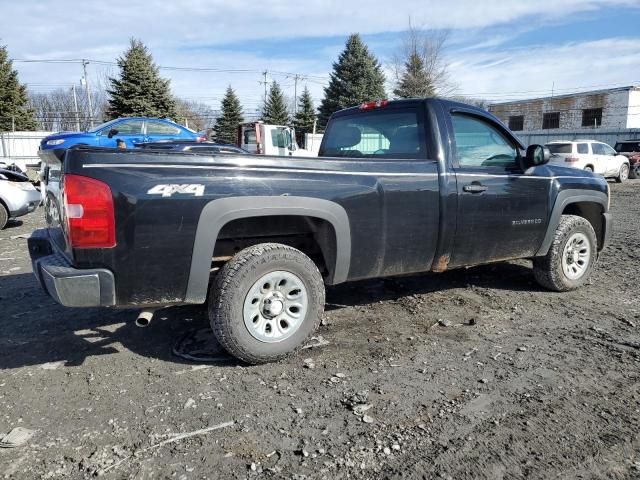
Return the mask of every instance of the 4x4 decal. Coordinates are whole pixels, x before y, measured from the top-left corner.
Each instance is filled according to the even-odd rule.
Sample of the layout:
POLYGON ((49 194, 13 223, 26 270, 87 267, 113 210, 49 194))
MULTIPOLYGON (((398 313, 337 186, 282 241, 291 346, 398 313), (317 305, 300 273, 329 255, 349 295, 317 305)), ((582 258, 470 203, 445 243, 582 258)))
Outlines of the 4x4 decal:
POLYGON ((204 192, 205 186, 200 184, 159 184, 148 190, 147 194, 154 195, 160 195, 163 197, 170 197, 174 194, 189 194, 198 197, 203 196, 204 192))

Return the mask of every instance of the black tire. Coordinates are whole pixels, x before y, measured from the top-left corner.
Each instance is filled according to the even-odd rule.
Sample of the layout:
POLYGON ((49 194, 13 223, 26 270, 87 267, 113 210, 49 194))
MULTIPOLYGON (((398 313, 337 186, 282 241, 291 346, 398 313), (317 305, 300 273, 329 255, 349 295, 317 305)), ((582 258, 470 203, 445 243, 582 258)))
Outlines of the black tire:
POLYGON ((640 177, 640 170, 639 172, 640 167, 638 166, 634 166, 634 167, 630 169, 629 175, 629 179, 636 179, 640 177))
POLYGON ((216 337, 224 349, 233 356, 249 364, 257 364, 279 360, 293 353, 316 331, 320 323, 325 303, 325 290, 322 276, 314 262, 302 252, 292 247, 275 243, 266 243, 253 246, 241 251, 225 264, 217 274, 209 293, 209 304, 208 309, 211 326, 216 337), (277 271, 291 272, 302 282, 307 293, 307 311, 292 335, 280 341, 268 343, 260 340, 250 333, 243 316, 245 300, 252 286, 265 275, 277 271))
POLYGON ((621 166, 617 177, 615 177, 615 181, 618 183, 622 183, 628 179, 629 177, 630 169, 628 164, 624 162, 621 166))
POLYGON ((1 203, 0 204, 0 230, 4 229, 7 223, 9 218, 9 214, 8 211, 5 206, 1 203))
POLYGON ((597 257, 597 239, 592 225, 582 217, 571 215, 562 215, 551 246, 546 256, 534 258, 533 267, 535 279, 540 285, 550 290, 559 292, 573 290, 583 285, 589 277, 597 257), (581 233, 586 236, 590 253, 589 260, 584 271, 579 278, 571 279, 565 273, 563 267, 563 254, 568 241, 575 233, 581 233))
POLYGON ((589 166, 588 166, 584 167, 584 169, 585 171, 594 172, 594 171, 593 167, 589 166))

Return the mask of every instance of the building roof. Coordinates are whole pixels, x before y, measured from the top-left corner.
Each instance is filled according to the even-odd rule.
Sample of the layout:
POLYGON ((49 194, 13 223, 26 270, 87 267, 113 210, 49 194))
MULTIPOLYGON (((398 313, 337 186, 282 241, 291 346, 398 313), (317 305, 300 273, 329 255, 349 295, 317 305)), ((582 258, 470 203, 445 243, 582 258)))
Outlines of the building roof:
POLYGON ((640 86, 635 86, 627 86, 605 89, 596 90, 566 94, 532 98, 527 98, 519 100, 514 100, 506 102, 500 102, 492 103, 490 106, 518 104, 544 100, 553 100, 567 98, 602 94, 606 94, 623 91, 640 90, 640 86))

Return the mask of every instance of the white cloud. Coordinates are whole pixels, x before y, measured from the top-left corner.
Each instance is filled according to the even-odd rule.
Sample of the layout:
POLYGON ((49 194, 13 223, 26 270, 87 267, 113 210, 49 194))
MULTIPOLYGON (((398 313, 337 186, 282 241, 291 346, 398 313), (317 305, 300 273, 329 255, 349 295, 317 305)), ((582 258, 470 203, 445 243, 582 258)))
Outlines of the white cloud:
MULTIPOLYGON (((326 77, 342 45, 342 38, 353 31, 368 34, 399 32, 406 29, 410 16, 413 24, 429 28, 447 28, 477 34, 480 29, 498 26, 513 26, 513 31, 527 29, 547 21, 561 21, 572 14, 626 6, 637 6, 637 0, 555 0, 551 2, 534 2, 530 0, 448 0, 308 0, 304 1, 266 0, 258 1, 198 0, 171 2, 165 0, 89 2, 66 0, 32 2, 0 0, 0 42, 8 45, 11 56, 18 59, 41 58, 89 58, 113 61, 127 46, 129 37, 141 38, 149 47, 159 65, 215 67, 229 69, 274 70, 326 77), (325 38, 326 44, 302 54, 260 56, 260 41, 273 39, 295 42, 304 37, 325 38)), ((510 37, 502 33, 487 39, 482 48, 464 50, 452 42, 452 76, 463 93, 471 93, 550 89, 553 80, 558 87, 602 83, 621 83, 631 76, 631 62, 637 62, 638 41, 615 40, 522 50, 506 48, 496 53, 495 49, 510 37)), ((259 73, 236 74, 164 71, 178 95, 202 100, 215 106, 229 82, 237 89, 248 111, 258 106, 262 92, 259 73)), ((81 73, 80 65, 15 63, 23 81, 35 84, 60 84, 77 82, 81 73)), ((115 71, 113 67, 90 65, 90 76, 95 80, 115 71)), ((307 83, 317 101, 322 95, 322 86, 315 79, 307 83)), ((292 79, 278 76, 288 94, 293 95, 292 79)), ((378 48, 373 42, 370 47, 377 53, 378 48)), ((380 54, 383 63, 389 60, 380 54)))
POLYGON ((553 87, 555 94, 572 93, 578 86, 585 90, 615 86, 640 84, 640 76, 634 66, 640 64, 640 39, 615 38, 596 41, 576 43, 554 46, 532 46, 489 53, 467 52, 452 57, 451 75, 460 85, 460 93, 496 101, 508 101, 514 99, 550 95, 553 87))
POLYGON ((239 41, 273 38, 291 38, 303 36, 322 37, 347 34, 354 31, 365 34, 405 30, 410 16, 415 24, 431 28, 478 28, 509 23, 531 16, 550 18, 617 5, 638 5, 634 0, 556 0, 552 2, 533 2, 529 0, 452 0, 445 2, 437 0, 408 0, 391 2, 387 0, 308 0, 304 1, 264 0, 258 3, 246 0, 198 0, 171 2, 165 0, 89 2, 66 0, 31 2, 9 2, 4 0, 0 27, 4 40, 13 44, 12 49, 17 56, 46 55, 64 50, 84 53, 93 48, 115 43, 122 45, 130 35, 141 38, 157 49, 198 44, 219 45, 239 41))

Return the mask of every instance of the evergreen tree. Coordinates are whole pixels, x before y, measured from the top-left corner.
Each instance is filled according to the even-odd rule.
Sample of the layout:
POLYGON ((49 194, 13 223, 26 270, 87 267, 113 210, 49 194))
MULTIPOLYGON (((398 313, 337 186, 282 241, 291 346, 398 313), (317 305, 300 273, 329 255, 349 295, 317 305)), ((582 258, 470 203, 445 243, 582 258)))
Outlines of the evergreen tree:
POLYGON ((396 97, 401 98, 421 98, 435 96, 435 89, 429 74, 426 70, 424 60, 415 49, 410 54, 406 62, 402 71, 396 87, 393 92, 396 97))
POLYGON ((36 126, 33 110, 28 107, 28 99, 26 87, 19 83, 17 71, 13 69, 12 61, 9 59, 6 46, 0 46, 0 132, 5 131, 10 131, 15 127, 16 131, 35 130, 36 126))
POLYGON ((314 121, 316 120, 316 115, 311 95, 306 85, 299 100, 297 113, 295 115, 293 123, 296 130, 296 134, 303 138, 304 134, 313 132, 314 121))
POLYGON ((111 87, 108 91, 109 97, 108 115, 112 118, 127 116, 143 116, 169 118, 176 117, 176 104, 170 90, 170 81, 159 76, 158 67, 153 63, 153 59, 146 46, 139 40, 131 39, 130 47, 117 62, 120 69, 120 78, 110 78, 111 87))
POLYGON ((244 121, 240 102, 237 96, 231 86, 229 86, 221 103, 221 114, 216 123, 216 140, 222 143, 235 144, 238 126, 244 121))
POLYGON ((319 109, 319 124, 324 127, 332 113, 345 108, 355 106, 365 101, 381 99, 386 97, 384 86, 385 78, 380 65, 376 58, 370 52, 358 34, 352 34, 347 40, 345 49, 340 55, 338 61, 333 64, 333 71, 331 75, 329 84, 324 90, 325 96, 319 109))
POLYGON ((274 81, 271 86, 263 108, 262 120, 267 124, 282 125, 286 125, 289 121, 289 115, 285 99, 282 91, 278 83, 274 81))

